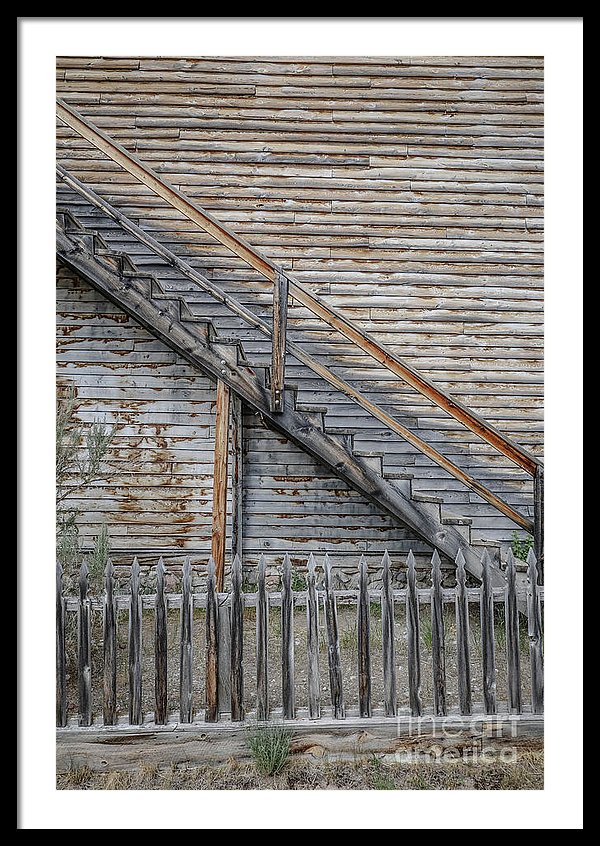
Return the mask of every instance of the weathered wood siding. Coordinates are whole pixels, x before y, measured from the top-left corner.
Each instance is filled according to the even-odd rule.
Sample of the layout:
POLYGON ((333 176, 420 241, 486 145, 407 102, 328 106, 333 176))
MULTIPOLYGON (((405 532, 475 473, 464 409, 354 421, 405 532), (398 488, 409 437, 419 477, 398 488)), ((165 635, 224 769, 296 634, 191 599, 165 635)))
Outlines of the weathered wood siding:
MULTIPOLYGON (((57 61, 57 93, 281 264, 434 380, 538 455, 542 449, 542 315, 543 61, 538 57, 332 58, 96 59, 69 57, 57 61)), ((288 336, 297 341, 308 336, 311 349, 429 441, 513 505, 532 514, 532 482, 506 460, 293 304, 289 311, 288 336)), ((230 291, 239 295, 258 313, 270 318, 270 289, 261 279, 68 129, 58 127, 58 156, 63 164, 230 291)), ((415 490, 443 494, 450 510, 474 518, 474 537, 509 541, 515 526, 446 474, 292 361, 287 378, 299 384, 301 400, 332 404, 329 420, 356 428, 358 449, 385 449, 387 469, 415 473, 415 490)), ((256 485, 263 493, 272 486, 274 449, 256 468, 256 485)), ((266 342, 248 333, 248 349, 256 362, 266 360, 266 342)), ((270 501, 271 515, 283 513, 293 498, 280 492, 270 501)), ((360 532, 372 531, 365 544, 380 542, 386 531, 365 521, 360 532)), ((240 331, 236 321, 220 316, 219 331, 240 331)), ((298 497, 292 508, 299 517, 306 504, 298 497)))

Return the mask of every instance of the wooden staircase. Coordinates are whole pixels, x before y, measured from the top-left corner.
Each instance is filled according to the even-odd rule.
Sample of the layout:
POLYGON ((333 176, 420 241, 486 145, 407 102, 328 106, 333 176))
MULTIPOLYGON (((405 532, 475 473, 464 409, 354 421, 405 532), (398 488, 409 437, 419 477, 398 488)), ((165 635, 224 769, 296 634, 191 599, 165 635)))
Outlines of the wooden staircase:
MULTIPOLYGON (((462 549, 468 572, 481 579, 482 568, 480 557, 471 544, 471 520, 447 511, 441 498, 424 495, 413 491, 411 473, 386 472, 384 452, 355 450, 353 429, 327 426, 327 406, 317 406, 299 402, 297 385, 284 383, 282 411, 272 410, 271 367, 248 360, 241 340, 220 338, 212 321, 195 312, 186 299, 191 289, 190 274, 166 283, 139 269, 128 254, 113 250, 100 233, 83 225, 68 208, 57 211, 56 248, 58 258, 177 353, 216 380, 222 380, 248 405, 260 413, 266 425, 284 435, 327 467, 353 488, 406 525, 443 555, 453 561, 458 551, 462 549)), ((497 562, 490 571, 494 586, 504 586, 505 578, 497 562)))

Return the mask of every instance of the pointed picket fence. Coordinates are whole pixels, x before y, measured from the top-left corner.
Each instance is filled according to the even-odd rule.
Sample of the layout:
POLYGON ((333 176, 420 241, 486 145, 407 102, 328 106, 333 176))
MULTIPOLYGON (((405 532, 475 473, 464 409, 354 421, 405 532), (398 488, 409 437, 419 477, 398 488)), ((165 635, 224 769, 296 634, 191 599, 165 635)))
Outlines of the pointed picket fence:
POLYGON ((205 592, 192 591, 192 567, 187 559, 181 571, 181 593, 165 592, 166 568, 162 558, 156 563, 156 593, 142 592, 139 562, 134 558, 127 587, 117 592, 115 570, 110 560, 105 568, 102 596, 90 596, 88 567, 84 562, 79 572, 77 595, 65 595, 63 569, 57 565, 56 628, 57 726, 130 725, 232 721, 237 723, 258 721, 333 718, 411 715, 417 718, 427 716, 543 713, 543 651, 542 612, 543 594, 534 553, 529 552, 526 584, 518 585, 516 561, 510 553, 506 561, 506 588, 492 587, 488 551, 482 555, 483 578, 480 586, 467 588, 464 557, 459 550, 456 559, 456 587, 443 588, 440 557, 435 551, 431 562, 431 587, 418 588, 413 552, 406 559, 407 588, 393 588, 390 555, 383 554, 380 589, 370 589, 364 556, 357 564, 357 590, 334 589, 334 565, 326 553, 321 561, 312 554, 308 557, 305 590, 294 590, 290 558, 285 556, 281 572, 281 591, 268 591, 265 558, 259 559, 256 592, 243 591, 242 565, 237 555, 231 565, 231 590, 217 593, 214 561, 208 561, 205 592), (351 660, 344 651, 338 618, 341 607, 355 606, 356 648, 351 660), (127 690, 118 691, 118 625, 122 616, 127 615, 127 690), (154 711, 143 713, 143 650, 153 654, 154 682, 154 711), (520 616, 526 608, 529 700, 524 698, 523 657, 520 648, 520 616), (168 671, 179 663, 179 708, 168 710, 168 671), (506 650, 506 702, 499 699, 497 681, 499 649, 506 650), (68 705, 67 666, 76 666, 76 704, 68 705), (280 620, 274 649, 269 625, 274 607, 280 620), (405 638, 406 667, 399 666, 397 657, 399 638, 405 638), (306 707, 297 707, 297 684, 306 684, 306 707), (356 701, 348 700, 348 678, 358 678, 356 701), (431 704, 425 708, 422 687, 426 676, 431 684, 431 704), (374 708, 374 681, 379 681, 383 708, 374 708), (244 625, 246 609, 252 609, 256 636, 244 625), (449 650, 448 613, 456 621, 449 650), (280 673, 273 670, 271 651, 280 657, 280 673), (169 611, 178 613, 178 626, 169 628, 169 611), (202 650, 195 665, 194 655, 203 627, 202 650), (118 692, 129 707, 119 713, 118 692), (471 630, 474 619, 481 633, 476 640, 471 630), (142 621, 153 615, 151 634, 142 621), (424 638, 424 617, 428 618, 429 639, 424 638), (377 641, 381 647, 374 661, 372 645, 377 641), (450 666, 456 684, 447 684, 450 666), (280 697, 275 686, 275 676, 281 680, 280 697), (400 626, 397 615, 404 614, 405 626, 400 626), (300 651, 307 666, 297 663, 300 651), (299 625, 303 644, 299 650, 299 625), (92 637, 102 631, 97 644, 92 637), (77 633, 69 642, 68 631, 77 633))

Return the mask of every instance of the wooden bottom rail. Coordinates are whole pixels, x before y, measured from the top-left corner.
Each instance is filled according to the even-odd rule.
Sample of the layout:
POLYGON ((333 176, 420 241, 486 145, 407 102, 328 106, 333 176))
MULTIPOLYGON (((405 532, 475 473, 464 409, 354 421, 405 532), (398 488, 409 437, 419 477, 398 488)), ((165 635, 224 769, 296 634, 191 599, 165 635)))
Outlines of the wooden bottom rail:
MULTIPOLYGON (((387 755, 398 761, 453 760, 461 756, 466 760, 488 760, 498 754, 504 760, 517 751, 540 746, 543 740, 544 725, 543 716, 530 714, 514 715, 500 714, 492 716, 425 716, 414 718, 407 716, 362 718, 348 716, 344 722, 323 717, 319 722, 297 719, 285 723, 292 733, 291 755, 317 760, 352 759, 363 756, 387 755)), ((224 762, 233 757, 237 761, 250 760, 247 742, 248 723, 211 723, 173 723, 163 726, 150 725, 73 728, 57 728, 57 773, 85 766, 97 771, 126 770, 143 766, 200 765, 224 762)))

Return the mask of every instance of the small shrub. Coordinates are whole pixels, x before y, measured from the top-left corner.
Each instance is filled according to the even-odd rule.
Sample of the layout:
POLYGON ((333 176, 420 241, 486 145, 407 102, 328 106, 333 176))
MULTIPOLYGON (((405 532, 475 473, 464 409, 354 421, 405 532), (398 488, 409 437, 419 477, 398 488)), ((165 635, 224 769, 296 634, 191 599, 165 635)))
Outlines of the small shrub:
POLYGON ((532 536, 528 535, 524 538, 520 537, 518 532, 514 531, 512 537, 512 551, 515 558, 526 561, 530 549, 532 549, 534 541, 532 536))
POLYGON ((307 586, 306 578, 304 576, 301 572, 294 568, 293 567, 291 575, 291 587, 293 591, 302 591, 306 590, 307 586))
POLYGON ((432 648, 432 625, 431 618, 427 617, 423 617, 423 618, 420 622, 420 629, 421 639, 423 644, 428 652, 430 652, 432 648))
POLYGON ((102 585, 104 571, 110 554, 110 540, 107 527, 103 524, 94 542, 94 547, 87 560, 89 572, 89 581, 93 589, 100 589, 102 585))
POLYGON ((255 762, 257 768, 262 774, 270 776, 279 773, 286 762, 289 755, 292 734, 290 730, 284 726, 262 726, 258 725, 248 733, 247 744, 255 762))

